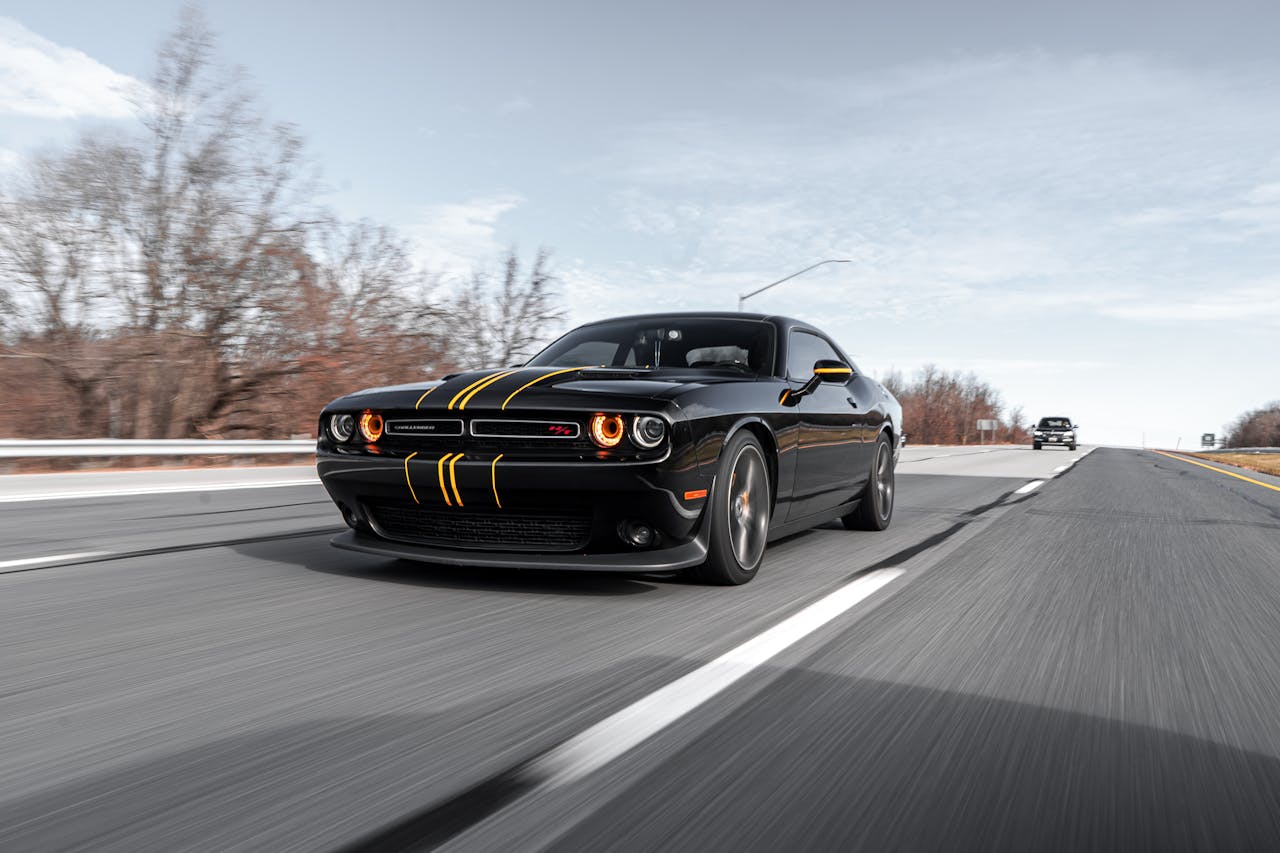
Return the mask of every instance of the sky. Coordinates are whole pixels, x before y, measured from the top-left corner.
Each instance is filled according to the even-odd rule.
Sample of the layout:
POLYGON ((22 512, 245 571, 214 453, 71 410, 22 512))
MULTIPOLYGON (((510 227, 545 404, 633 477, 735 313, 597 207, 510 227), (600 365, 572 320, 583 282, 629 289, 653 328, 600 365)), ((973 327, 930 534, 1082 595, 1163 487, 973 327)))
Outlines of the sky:
MULTIPOLYGON (((932 364, 976 373, 1028 416, 1069 415, 1086 443, 1188 447, 1246 411, 1280 398, 1280 52, 1280 4, 1236 2, 1012 3, 732 2, 365 2, 224 0, 205 6, 223 60, 249 71, 272 117, 298 125, 324 178, 326 202, 342 215, 391 223, 414 241, 420 262, 449 279, 511 247, 552 249, 571 325, 607 316, 655 310, 734 309, 740 295, 823 259, 841 258, 747 301, 747 309, 796 316, 827 330, 872 376, 932 364)), ((181 3, 155 0, 108 4, 5 0, 0 3, 0 185, 33 150, 64 144, 84 130, 132 121, 125 89, 151 71, 156 46, 176 23, 181 3)))

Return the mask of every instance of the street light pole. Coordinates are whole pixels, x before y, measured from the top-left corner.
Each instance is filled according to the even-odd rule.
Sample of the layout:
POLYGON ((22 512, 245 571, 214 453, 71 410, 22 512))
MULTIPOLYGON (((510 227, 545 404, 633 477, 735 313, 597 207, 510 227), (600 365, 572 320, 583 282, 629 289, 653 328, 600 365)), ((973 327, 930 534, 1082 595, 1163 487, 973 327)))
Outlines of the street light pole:
POLYGON ((814 264, 748 293, 739 296, 738 307, 738 311, 741 312, 746 299, 763 292, 775 286, 798 276, 820 266, 831 263, 851 263, 850 259, 827 259, 814 264))

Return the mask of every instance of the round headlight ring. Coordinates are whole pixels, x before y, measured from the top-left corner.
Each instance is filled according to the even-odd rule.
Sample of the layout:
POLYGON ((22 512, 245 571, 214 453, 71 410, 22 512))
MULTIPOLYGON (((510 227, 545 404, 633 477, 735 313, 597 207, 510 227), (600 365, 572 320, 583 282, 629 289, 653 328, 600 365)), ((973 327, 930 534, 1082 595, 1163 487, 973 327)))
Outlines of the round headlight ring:
POLYGON ((591 418, 589 432, 594 443, 601 448, 610 449, 616 447, 620 443, 625 432, 624 420, 621 415, 613 414, 596 414, 591 418))
POLYGON ((384 424, 382 416, 378 413, 369 410, 365 410, 360 417, 359 424, 361 434, 366 441, 370 443, 375 443, 382 437, 384 424))
POLYGON ((633 419, 631 433, 632 441, 638 446, 645 449, 652 449, 661 444, 666 434, 666 424, 662 418, 650 415, 638 415, 633 419))
POLYGON ((343 443, 349 441, 353 436, 355 428, 355 418, 349 414, 334 414, 329 417, 328 426, 330 435, 336 442, 343 443))

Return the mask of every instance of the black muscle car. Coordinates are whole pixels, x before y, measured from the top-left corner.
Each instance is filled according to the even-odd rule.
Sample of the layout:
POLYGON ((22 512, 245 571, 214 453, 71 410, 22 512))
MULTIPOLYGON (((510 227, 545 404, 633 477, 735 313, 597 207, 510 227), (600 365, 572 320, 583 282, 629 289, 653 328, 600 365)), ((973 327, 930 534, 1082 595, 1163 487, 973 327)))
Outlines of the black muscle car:
POLYGON ((449 564, 638 572, 686 571, 704 583, 738 584, 751 580, 762 563, 766 542, 839 517, 849 529, 883 530, 891 521, 902 407, 881 384, 861 373, 823 332, 791 318, 739 313, 689 313, 636 316, 590 323, 562 336, 523 366, 457 373, 436 381, 364 390, 333 401, 321 414, 317 452, 319 475, 351 529, 332 539, 338 547, 393 557, 449 564))

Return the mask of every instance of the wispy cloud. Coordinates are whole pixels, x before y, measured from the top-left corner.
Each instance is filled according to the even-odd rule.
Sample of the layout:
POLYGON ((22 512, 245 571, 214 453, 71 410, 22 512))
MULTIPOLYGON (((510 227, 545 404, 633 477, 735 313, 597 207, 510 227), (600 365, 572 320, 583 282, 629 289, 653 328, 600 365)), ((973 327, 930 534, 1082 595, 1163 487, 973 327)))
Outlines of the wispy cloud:
MULTIPOLYGON (((1280 132, 1276 68, 1235 72, 1180 68, 1131 55, 1062 57, 1032 52, 914 64, 842 78, 753 81, 760 109, 753 114, 683 113, 619 130, 613 150, 583 168, 613 192, 617 221, 660 251, 664 274, 679 281, 702 269, 738 274, 739 285, 701 293, 723 305, 735 290, 826 257, 851 257, 846 291, 797 280, 786 291, 823 315, 846 316, 852 306, 889 316, 1040 313, 1065 307, 1107 316, 1121 316, 1117 303, 1139 303, 1153 291, 1194 301, 1221 265, 1224 244, 1248 243, 1247 257, 1260 268, 1280 258, 1269 235, 1280 225, 1280 167, 1272 142, 1280 132)), ((1122 316, 1144 321, 1157 315, 1137 309, 1122 316)), ((1187 311, 1183 318, 1196 322, 1216 313, 1187 311)))
POLYGON ((133 114, 132 96, 142 90, 142 84, 134 78, 117 72, 78 50, 59 45, 31 31, 13 19, 0 17, 0 113, 55 119, 66 119, 86 117, 115 119, 128 117, 133 114))
POLYGON ((519 206, 525 200, 518 194, 500 194, 471 199, 465 202, 437 204, 426 207, 405 230, 416 247, 418 259, 431 271, 447 275, 467 272, 473 266, 491 261, 504 247, 497 238, 499 218, 519 206))
POLYGON ((534 105, 532 101, 526 97, 521 95, 517 95, 504 101, 498 105, 497 112, 501 115, 515 115, 529 112, 534 109, 534 105))

